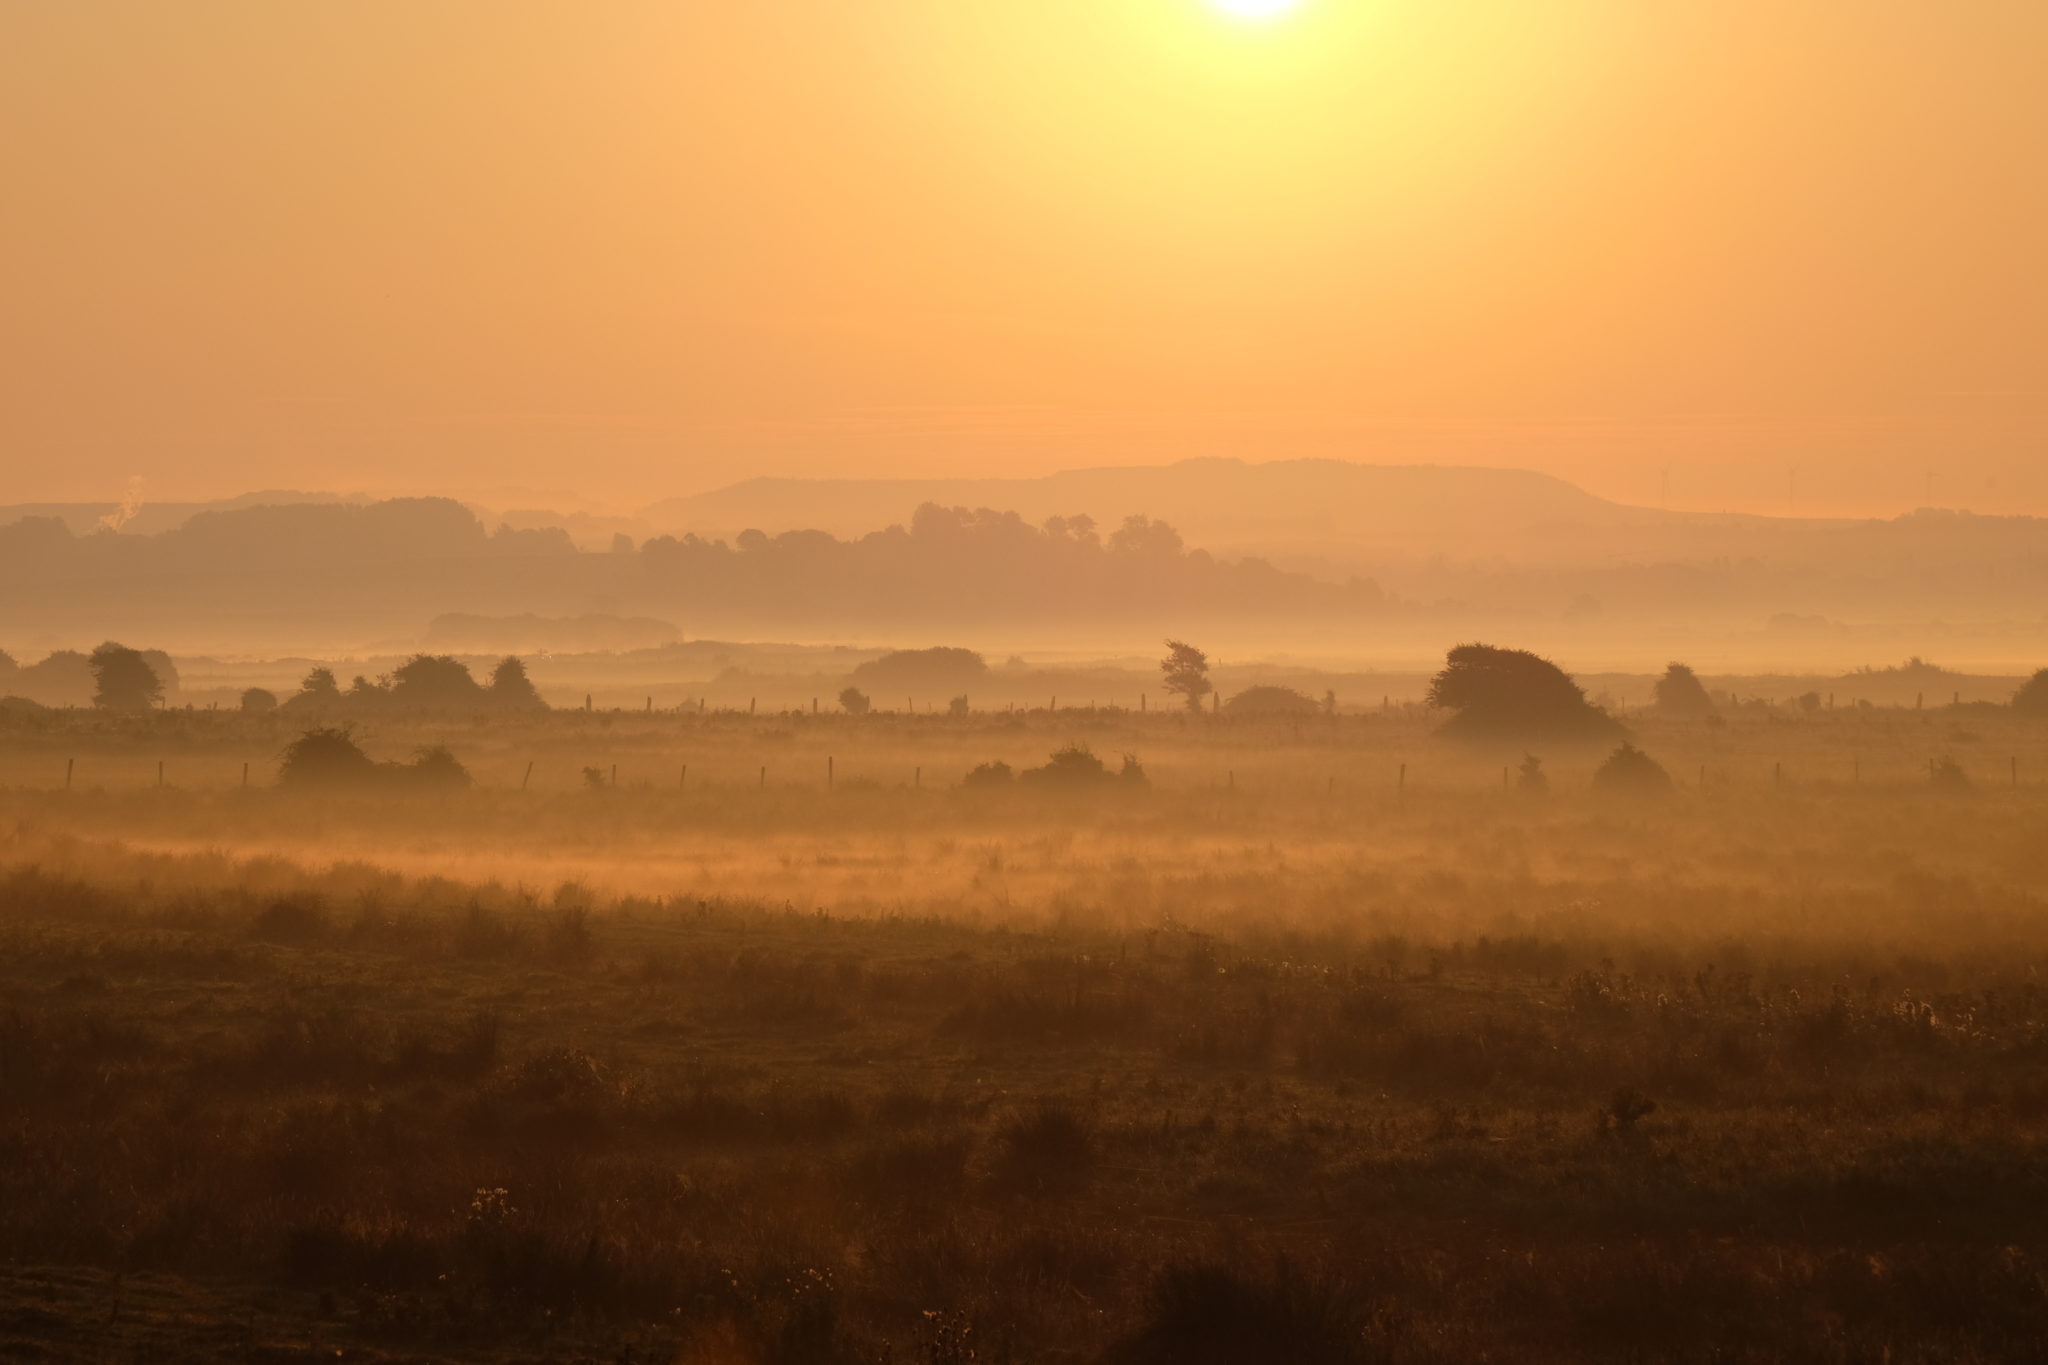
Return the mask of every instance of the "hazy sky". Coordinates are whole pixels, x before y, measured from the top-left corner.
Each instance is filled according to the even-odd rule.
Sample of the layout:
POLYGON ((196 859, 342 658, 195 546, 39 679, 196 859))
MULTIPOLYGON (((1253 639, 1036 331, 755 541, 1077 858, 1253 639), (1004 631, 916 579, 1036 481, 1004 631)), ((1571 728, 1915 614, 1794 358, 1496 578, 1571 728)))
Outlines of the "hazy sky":
POLYGON ((755 474, 1017 473, 1204 454, 1475 462, 1540 467, 1633 501, 1773 511, 1894 511, 1923 502, 2048 513, 2048 2, 2013 0, 1307 0, 1289 17, 1252 24, 1191 0, 12 0, 0 7, 0 469, 0 500, 115 497, 133 475, 160 499, 274 488, 563 490, 627 507, 755 474))

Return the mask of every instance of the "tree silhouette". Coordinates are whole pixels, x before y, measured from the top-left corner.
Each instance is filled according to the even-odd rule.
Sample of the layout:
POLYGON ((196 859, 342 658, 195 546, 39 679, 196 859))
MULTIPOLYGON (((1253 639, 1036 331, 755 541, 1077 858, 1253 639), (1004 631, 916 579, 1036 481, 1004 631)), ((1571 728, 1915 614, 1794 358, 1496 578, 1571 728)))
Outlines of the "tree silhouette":
POLYGON ((354 741, 350 730, 345 727, 321 727, 306 731, 283 752, 279 776, 279 785, 294 788, 313 788, 366 782, 376 776, 376 765, 354 741))
POLYGON ((246 715, 256 716, 267 715, 278 709, 279 701, 274 693, 266 689, 258 687, 252 687, 245 690, 240 699, 240 709, 246 715))
POLYGON ((311 728, 284 750, 279 775, 280 786, 297 789, 348 788, 373 784, 407 786, 447 791, 468 788, 473 780, 465 767, 444 745, 418 749, 411 763, 375 762, 357 745, 348 726, 311 728))
POLYGON ((839 693, 838 700, 840 705, 847 714, 855 716, 867 715, 872 708, 871 699, 856 687, 848 686, 839 693))
POLYGON ((1215 690, 1207 675, 1209 663, 1206 653, 1184 642, 1167 639, 1169 653, 1161 663, 1163 686, 1168 692, 1182 696, 1190 712, 1199 712, 1204 698, 1215 690))
POLYGON ((1591 741, 1618 737, 1624 733, 1618 722, 1587 701, 1581 688, 1556 665, 1530 652, 1468 643, 1448 651, 1446 667, 1431 681, 1427 699, 1430 706, 1457 712, 1438 732, 1445 737, 1480 742, 1522 742, 1535 739, 1591 741))
POLYGON ((2011 707, 2016 713, 2033 716, 2048 716, 2048 669, 2042 669, 2033 674, 2017 691, 2011 701, 2011 707))
POLYGON ((1655 704, 1658 710, 1675 715, 1702 715, 1713 712, 1714 705, 1704 686, 1690 667, 1684 663, 1672 662, 1654 686, 1655 704))
POLYGON ((1623 742, 1594 773, 1593 785, 1596 790, 1612 794, 1638 796, 1659 794, 1669 792, 1673 784, 1668 772, 1655 760, 1629 742, 1623 742))
MULTIPOLYGON (((1222 709, 1226 714, 1246 716, 1304 716, 1316 714, 1321 709, 1316 701, 1295 689, 1274 685, 1255 685, 1225 700, 1222 709)), ((1334 696, 1330 708, 1334 712, 1334 696)))
POLYGON ((964 787, 976 788, 1006 787, 1012 782, 1014 775, 1010 765, 1000 760, 993 760, 978 765, 967 773, 961 782, 964 787))
POLYGON ((286 704, 294 710, 325 709, 338 705, 342 700, 342 694, 333 671, 325 667, 314 667, 303 679, 299 691, 286 704))
POLYGON ((471 774, 446 746, 430 746, 417 751, 413 762, 405 772, 408 777, 422 785, 454 790, 468 788, 472 782, 471 774))
POLYGON ((510 709, 536 710, 547 709, 547 705, 538 693, 529 676, 524 662, 516 656, 507 656, 494 667, 488 689, 490 700, 496 705, 510 709))
POLYGON ((143 712, 150 710, 163 698, 163 685, 157 673, 140 652, 110 641, 96 648, 88 658, 95 683, 94 706, 112 711, 143 712))
POLYGON ((430 710, 449 710, 475 706, 485 699, 484 690, 475 680, 467 666, 451 656, 419 654, 412 657, 394 671, 390 688, 391 700, 400 704, 430 710))

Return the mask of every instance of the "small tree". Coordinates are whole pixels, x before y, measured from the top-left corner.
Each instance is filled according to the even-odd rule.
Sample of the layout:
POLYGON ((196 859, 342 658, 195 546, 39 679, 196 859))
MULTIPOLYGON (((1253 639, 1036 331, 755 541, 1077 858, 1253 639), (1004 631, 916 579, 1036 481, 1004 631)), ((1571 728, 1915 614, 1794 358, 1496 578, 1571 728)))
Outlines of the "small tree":
POLYGON ((1184 642, 1170 639, 1166 641, 1169 652, 1161 664, 1164 689, 1182 697, 1189 711, 1199 713, 1203 701, 1214 689, 1208 677, 1209 660, 1205 652, 1184 642))
POLYGON ((264 716, 276 711, 279 705, 278 699, 274 693, 266 689, 258 687, 251 687, 242 694, 240 701, 240 709, 247 716, 264 716))
POLYGON ((871 712, 872 704, 870 698, 856 687, 848 686, 838 696, 839 705, 848 715, 863 716, 871 712))
POLYGON ((1225 700, 1221 709, 1235 716, 1306 716, 1316 714, 1319 708, 1314 700, 1295 689, 1274 685, 1254 685, 1225 700))
POLYGON ((962 786, 970 788, 993 788, 1009 786, 1013 780, 1014 774, 1010 765, 1000 760, 994 760, 977 765, 964 776, 962 786))
POLYGON ((1602 764, 1594 774, 1593 783, 1595 790, 1618 795, 1642 796, 1669 793, 1673 784, 1668 772, 1655 760, 1631 743, 1624 742, 1602 764))
POLYGON ((1675 715, 1698 715, 1711 713, 1714 709, 1710 696, 1694 671, 1687 664, 1672 662, 1655 684, 1655 704, 1658 710, 1675 715))
POLYGON ((2017 691, 2011 701, 2011 707, 2016 713, 2034 716, 2048 716, 2048 669, 2042 669, 2033 674, 2017 691))
POLYGON ((306 788, 346 785, 368 781, 376 776, 376 765, 354 741, 347 727, 321 727, 306 731, 286 748, 283 754, 279 777, 280 786, 306 788))
POLYGON ((1086 743, 1072 742, 1053 752, 1043 766, 1024 770, 1018 777, 1024 782, 1062 788, 1088 787, 1110 780, 1113 776, 1102 761, 1086 743))
POLYGON ((952 697, 948 705, 948 715, 955 717, 964 717, 970 714, 970 706, 969 697, 965 695, 952 697))
POLYGON ((1519 767, 1516 784, 1519 791, 1527 796, 1543 796, 1549 792, 1549 783, 1540 758, 1534 755, 1526 755, 1519 767))
POLYGON ((1964 793, 1974 790, 1974 785, 1967 773, 1953 756, 1945 756, 1930 768, 1930 782, 1938 790, 1953 793, 1964 793))
POLYGON ((467 769, 446 746, 432 746, 419 749, 408 771, 410 777, 422 785, 452 790, 465 789, 471 785, 473 779, 467 769))
POLYGON ((163 685, 157 673, 140 652, 110 641, 96 648, 89 657, 89 664, 95 680, 94 706, 110 711, 145 712, 152 709, 163 697, 163 685))
POLYGON ((1448 651, 1445 668, 1433 678, 1427 695, 1430 706, 1457 712, 1439 731, 1446 737, 1478 742, 1589 741, 1619 737, 1626 732, 1606 712, 1588 702, 1579 684, 1554 664, 1530 652, 1469 643, 1448 651))
POLYGON ((494 667, 487 691, 494 704, 509 708, 531 710, 545 710, 547 706, 530 679, 524 661, 515 656, 507 656, 494 667))
POLYGON ((443 710, 472 706, 484 699, 484 693, 467 666, 452 656, 419 654, 412 657, 393 672, 390 692, 393 700, 402 704, 427 709, 443 710))
POLYGON ((295 710, 324 709, 339 705, 342 700, 342 693, 333 670, 326 667, 315 667, 303 678, 299 691, 286 703, 295 710))

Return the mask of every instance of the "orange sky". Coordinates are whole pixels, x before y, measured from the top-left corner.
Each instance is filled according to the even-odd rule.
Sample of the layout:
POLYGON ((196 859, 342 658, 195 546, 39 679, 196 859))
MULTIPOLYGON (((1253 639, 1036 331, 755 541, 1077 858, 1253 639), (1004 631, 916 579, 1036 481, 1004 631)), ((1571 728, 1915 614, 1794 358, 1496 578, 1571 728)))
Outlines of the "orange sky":
POLYGON ((1309 0, 1289 19, 1246 25, 1193 0, 20 0, 0 8, 1 500, 116 497, 132 475, 159 499, 278 487, 393 490, 559 489, 624 507, 757 474, 1017 473, 1204 454, 1473 462, 1540 467, 1632 501, 1707 507, 1888 512, 1935 503, 2048 513, 2047 4, 2034 0, 1309 0))

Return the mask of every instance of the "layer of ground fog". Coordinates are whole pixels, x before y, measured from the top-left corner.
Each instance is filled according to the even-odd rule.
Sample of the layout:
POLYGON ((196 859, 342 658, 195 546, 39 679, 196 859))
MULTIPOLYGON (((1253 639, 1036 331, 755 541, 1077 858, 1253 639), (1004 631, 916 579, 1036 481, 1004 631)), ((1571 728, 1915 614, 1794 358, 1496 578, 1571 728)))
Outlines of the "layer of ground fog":
MULTIPOLYGON (((380 762, 445 743, 478 773, 476 786, 307 792, 154 779, 146 731, 64 735, 95 779, 46 781, 50 752, 15 749, 0 803, 0 1356, 29 1359, 915 1362, 1989 1361, 2034 1358, 2048 1334, 2048 920, 2043 737, 1998 717, 1886 713, 1683 725, 1629 717, 1636 741, 1677 780, 1659 796, 1592 789, 1604 751, 1480 757, 1432 746, 1422 716, 1250 728, 1155 717, 995 724, 565 721, 518 741, 597 777, 520 788, 519 748, 447 730, 363 736, 380 762), (1146 781, 961 786, 974 763, 1034 764, 1074 738, 1139 758, 1146 781), (688 750, 692 780, 630 779, 688 750), (766 752, 804 779, 760 780, 766 752)), ((226 767, 248 735, 198 735, 167 767, 226 767)))

